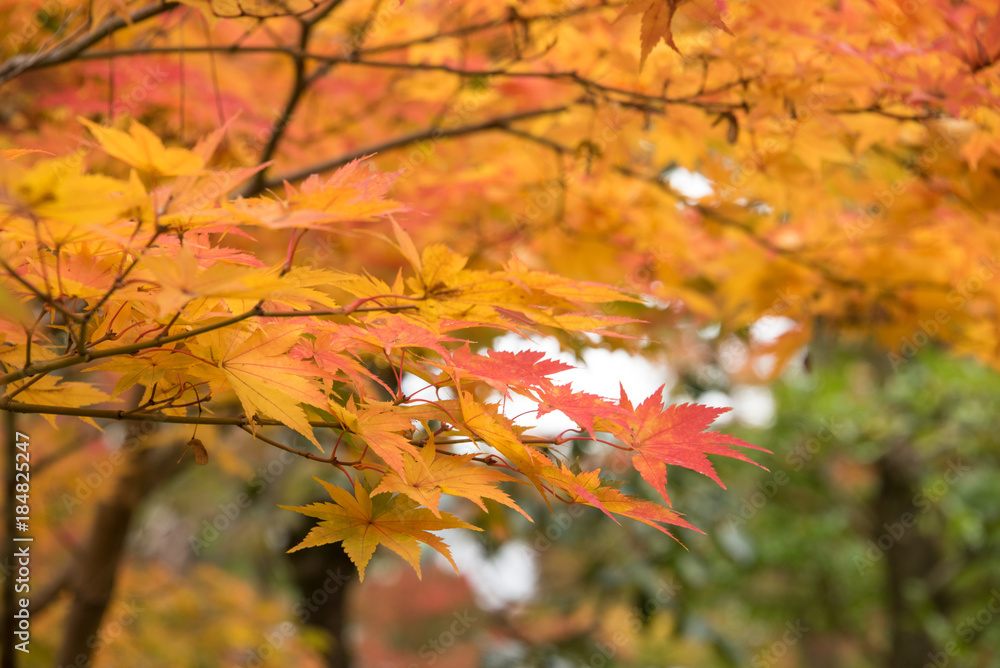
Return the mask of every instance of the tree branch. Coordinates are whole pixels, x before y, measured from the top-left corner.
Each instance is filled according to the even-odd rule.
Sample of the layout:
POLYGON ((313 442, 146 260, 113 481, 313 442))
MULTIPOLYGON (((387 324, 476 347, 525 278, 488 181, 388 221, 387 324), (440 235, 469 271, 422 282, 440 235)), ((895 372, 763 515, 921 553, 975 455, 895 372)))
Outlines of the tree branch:
POLYGON ((169 0, 148 5, 133 12, 127 19, 117 16, 109 17, 93 31, 70 43, 43 53, 15 55, 0 65, 0 85, 27 72, 54 66, 76 59, 87 49, 117 31, 174 9, 181 4, 169 0))
MULTIPOLYGON (((277 420, 256 417, 251 420, 245 416, 233 417, 180 416, 151 413, 137 413, 124 410, 85 408, 24 403, 12 401, 3 409, 12 413, 59 415, 131 422, 149 422, 173 424, 198 425, 233 426, 241 427, 253 425, 260 426, 286 426, 277 420)), ((309 420, 311 427, 342 430, 344 426, 336 422, 309 420)))
MULTIPOLYGON (((437 140, 462 136, 488 130, 505 128, 508 124, 529 118, 562 113, 569 110, 569 106, 563 106, 520 112, 450 129, 435 128, 416 132, 373 145, 287 173, 265 180, 262 185, 262 190, 279 186, 285 181, 294 181, 302 179, 312 174, 336 169, 352 161, 368 155, 400 148, 424 140, 437 140)), ((256 195, 258 191, 240 193, 245 196, 256 195)))
MULTIPOLYGON (((353 313, 378 311, 393 312, 417 308, 412 305, 404 305, 365 307, 359 306, 374 298, 362 298, 344 307, 320 311, 279 311, 269 312, 262 309, 260 305, 241 314, 182 333, 170 336, 160 336, 150 340, 117 347, 98 350, 91 350, 84 354, 67 355, 53 360, 28 365, 19 370, 0 376, 0 385, 5 385, 24 378, 69 367, 99 359, 131 354, 169 343, 186 339, 235 324, 253 317, 345 316, 353 313)), ((0 409, 5 408, 10 401, 8 397, 0 398, 0 409)))
MULTIPOLYGON (((334 0, 315 16, 307 20, 301 19, 297 53, 293 57, 294 76, 291 90, 280 114, 273 124, 266 144, 257 161, 258 165, 270 162, 303 96, 316 77, 306 77, 306 56, 313 27, 323 18, 327 16, 341 4, 342 0, 334 0)), ((248 191, 260 192, 263 188, 265 168, 254 174, 247 186, 248 191)))

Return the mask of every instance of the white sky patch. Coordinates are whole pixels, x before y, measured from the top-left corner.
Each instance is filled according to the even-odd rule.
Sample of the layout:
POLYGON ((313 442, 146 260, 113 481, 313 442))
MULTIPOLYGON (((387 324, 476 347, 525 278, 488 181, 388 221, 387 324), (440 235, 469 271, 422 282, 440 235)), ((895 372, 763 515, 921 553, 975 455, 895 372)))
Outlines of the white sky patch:
POLYGON ((765 428, 771 426, 774 420, 776 407, 774 397, 770 390, 765 387, 755 386, 739 386, 732 391, 732 402, 734 406, 733 414, 736 420, 745 425, 756 428, 765 428))
MULTIPOLYGON (((733 408, 734 404, 733 397, 723 392, 716 390, 710 390, 700 395, 695 401, 695 403, 711 407, 718 407, 733 408)), ((735 417, 734 411, 730 411, 720 416, 713 424, 714 427, 719 427, 732 423, 735 417)))
MULTIPOLYGON (((503 544, 494 555, 487 555, 483 546, 465 530, 452 529, 437 532, 447 543, 460 573, 464 574, 474 591, 479 607, 485 610, 496 610, 510 605, 529 601, 537 590, 538 570, 533 550, 524 541, 513 541, 503 544)), ((441 555, 434 553, 435 564, 446 571, 452 572, 451 566, 441 555)))
POLYGON ((431 401, 439 399, 453 399, 457 398, 457 393, 452 385, 445 383, 438 387, 429 387, 428 383, 419 377, 407 373, 402 376, 401 389, 404 394, 412 398, 416 398, 427 401, 431 401))
POLYGON ((670 186, 680 193, 691 199, 697 200, 709 195, 713 192, 712 184, 708 179, 701 175, 690 171, 683 167, 677 167, 668 173, 666 179, 670 186))
POLYGON ((721 332, 721 323, 713 323, 698 330, 698 336, 704 340, 712 340, 718 337, 721 332))
POLYGON ((796 324, 794 320, 781 316, 764 316, 752 324, 750 328, 750 332, 754 339, 762 343, 770 343, 794 328, 796 324))
MULTIPOLYGON (((600 349, 584 350, 582 363, 571 354, 561 351, 557 340, 549 337, 538 338, 529 340, 514 334, 506 334, 496 341, 494 347, 499 351, 517 352, 525 350, 533 350, 543 352, 547 358, 573 365, 574 369, 554 374, 551 378, 558 384, 569 383, 576 392, 585 392, 617 400, 619 396, 619 381, 633 404, 637 404, 654 393, 663 385, 672 386, 676 379, 666 367, 655 365, 643 357, 632 355, 622 350, 611 351, 600 349)), ((560 413, 554 412, 535 419, 536 404, 525 398, 514 395, 505 402, 504 413, 511 418, 517 418, 519 423, 532 426, 541 434, 556 434, 568 429, 576 428, 575 424, 560 413)))

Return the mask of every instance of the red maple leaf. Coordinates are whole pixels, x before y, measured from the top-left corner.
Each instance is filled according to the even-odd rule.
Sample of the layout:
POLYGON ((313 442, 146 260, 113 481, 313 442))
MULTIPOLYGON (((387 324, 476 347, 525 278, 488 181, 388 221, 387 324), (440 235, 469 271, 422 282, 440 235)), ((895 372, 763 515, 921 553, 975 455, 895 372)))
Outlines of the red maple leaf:
POLYGON ((450 356, 452 369, 459 372, 462 377, 475 379, 484 381, 508 398, 511 387, 518 388, 536 387, 545 389, 554 387, 549 375, 574 368, 559 361, 544 358, 544 352, 527 350, 515 353, 503 351, 489 350, 487 356, 473 354, 467 345, 453 351, 450 356))
POLYGON ((622 387, 620 403, 621 410, 610 419, 597 418, 596 427, 611 433, 636 452, 632 457, 633 465, 643 478, 662 495, 666 502, 670 503, 666 490, 667 464, 680 466, 697 471, 709 477, 725 488, 708 458, 709 454, 723 455, 762 466, 731 446, 740 446, 767 452, 771 452, 732 436, 712 431, 705 431, 717 417, 731 409, 689 404, 672 405, 663 410, 663 386, 634 409, 622 387))
POLYGON ((555 410, 560 411, 590 433, 591 437, 595 436, 594 423, 596 417, 603 417, 608 420, 615 420, 620 409, 617 405, 596 395, 583 392, 574 392, 570 385, 554 385, 539 393, 537 417, 541 417, 546 414, 555 410))

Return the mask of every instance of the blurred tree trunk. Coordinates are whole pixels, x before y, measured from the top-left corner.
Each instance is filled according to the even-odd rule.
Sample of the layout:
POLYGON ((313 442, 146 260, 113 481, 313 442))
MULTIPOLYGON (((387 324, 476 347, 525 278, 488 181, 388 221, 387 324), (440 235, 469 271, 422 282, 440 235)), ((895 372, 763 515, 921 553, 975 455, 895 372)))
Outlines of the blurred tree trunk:
MULTIPOLYGON (((288 555, 293 569, 295 581, 301 593, 300 621, 323 629, 332 636, 333 642, 325 654, 327 665, 331 668, 351 668, 352 658, 346 636, 349 584, 357 578, 357 572, 353 564, 339 544, 328 544, 288 555)), ((310 527, 305 521, 302 525, 301 535, 295 537, 293 544, 297 544, 305 535, 310 527)))
POLYGON ((112 595, 133 514, 140 504, 160 482, 181 469, 177 462, 179 449, 172 447, 144 448, 142 441, 157 427, 152 423, 134 422, 128 424, 118 475, 105 483, 114 485, 113 492, 99 503, 91 530, 82 552, 72 567, 67 587, 72 598, 64 624, 64 634, 55 665, 85 668, 91 665, 94 642, 112 595))
MULTIPOLYGON (((288 555, 304 607, 300 615, 300 621, 324 629, 333 638, 333 643, 326 653, 328 668, 350 668, 353 663, 346 631, 348 624, 348 602, 349 584, 357 579, 357 571, 339 543, 311 548, 288 555)), ((368 365, 368 369, 379 377, 385 385, 393 390, 397 388, 397 370, 391 366, 368 365)), ((371 394, 384 401, 390 400, 392 396, 382 385, 372 382, 366 389, 371 394)), ((309 531, 310 524, 305 520, 293 536, 289 546, 299 543, 309 531)), ((329 499, 316 499, 318 503, 329 499)))
MULTIPOLYGON (((933 572, 942 560, 942 549, 936 537, 921 534, 915 523, 922 512, 915 504, 921 472, 920 457, 906 444, 896 443, 876 461, 881 488, 873 504, 877 522, 873 531, 875 542, 884 541, 878 549, 884 549, 886 574, 886 602, 891 634, 886 666, 890 668, 912 668, 925 665, 937 650, 922 621, 920 612, 907 597, 907 589, 916 583, 927 588, 933 580, 933 572), (882 547, 892 539, 888 549, 882 547)), ((929 593, 934 604, 942 611, 948 606, 942 594, 933 590, 929 593)))

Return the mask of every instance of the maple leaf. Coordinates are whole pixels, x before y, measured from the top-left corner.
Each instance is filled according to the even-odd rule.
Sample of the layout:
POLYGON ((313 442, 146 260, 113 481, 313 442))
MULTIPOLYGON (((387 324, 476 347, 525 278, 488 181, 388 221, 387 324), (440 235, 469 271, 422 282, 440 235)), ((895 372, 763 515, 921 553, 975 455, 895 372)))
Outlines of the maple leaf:
MULTIPOLYGON (((69 381, 65 381, 58 377, 48 376, 42 378, 23 391, 18 396, 19 400, 27 402, 70 407, 79 406, 85 406, 113 400, 103 390, 88 383, 69 381)), ((25 383, 18 383, 13 385, 14 389, 25 383)))
POLYGON ((442 356, 449 354, 440 344, 446 342, 456 342, 460 340, 433 331, 417 323, 395 314, 387 314, 367 319, 363 328, 344 329, 346 334, 358 340, 373 344, 389 357, 394 350, 401 348, 426 348, 442 356))
MULTIPOLYGON (((110 397, 103 390, 88 383, 70 381, 66 381, 61 378, 52 376, 45 376, 22 391, 18 395, 18 399, 23 402, 65 407, 79 407, 117 400, 110 397)), ((50 414, 44 414, 45 419, 54 426, 55 422, 55 416, 50 414)), ((82 420, 95 427, 99 428, 91 418, 83 417, 82 420)), ((25 385, 28 381, 12 384, 12 390, 25 385)))
POLYGON ((467 344, 451 352, 448 364, 442 365, 459 378, 454 372, 459 372, 460 376, 484 381, 503 395, 508 397, 511 387, 520 388, 550 388, 553 384, 547 376, 574 368, 556 360, 545 359, 544 352, 530 350, 517 352, 488 350, 486 355, 472 354, 467 344))
POLYGON ((403 474, 391 472, 384 476, 377 487, 372 491, 372 495, 393 492, 405 494, 421 505, 430 509, 436 516, 440 516, 439 506, 441 493, 467 498, 472 501, 483 510, 488 511, 482 499, 489 498, 516 510, 531 522, 530 517, 505 493, 494 485, 499 482, 518 481, 500 471, 483 466, 469 465, 475 455, 437 455, 432 433, 421 452, 421 462, 409 458, 406 462, 403 474))
POLYGON ((224 299, 239 311, 251 308, 260 300, 296 307, 307 308, 315 303, 330 308, 337 304, 330 297, 312 287, 334 281, 332 272, 314 271, 301 267, 283 274, 280 266, 265 268, 238 266, 193 252, 187 245, 181 248, 171 249, 166 253, 148 253, 142 257, 142 267, 160 288, 154 298, 160 314, 175 313, 194 298, 213 298, 224 299))
POLYGON ((671 26, 675 13, 681 11, 703 22, 733 34, 724 22, 714 0, 629 0, 628 5, 622 11, 617 20, 629 15, 642 13, 641 38, 641 51, 640 70, 649 54, 661 39, 671 48, 680 53, 674 41, 671 26))
POLYGON ((369 402, 355 411, 353 397, 344 407, 331 403, 330 408, 345 425, 345 428, 364 439, 368 446, 394 470, 401 473, 405 471, 404 453, 421 462, 418 450, 401 433, 413 429, 411 418, 391 403, 369 402))
POLYGON ((634 519, 658 530, 677 540, 663 525, 668 524, 703 532, 683 519, 680 514, 670 509, 648 501, 627 495, 601 481, 599 476, 600 470, 574 473, 562 463, 560 468, 547 465, 539 475, 554 487, 566 492, 573 502, 590 505, 600 510, 617 523, 616 515, 634 519))
POLYGON ((429 532, 457 528, 481 530, 447 513, 441 513, 437 516, 429 509, 420 507, 410 498, 401 494, 372 498, 362 485, 355 483, 353 495, 345 489, 316 478, 327 491, 335 503, 317 503, 299 507, 279 506, 321 520, 298 545, 288 551, 293 552, 309 547, 341 542, 346 553, 357 568, 362 582, 368 564, 378 545, 384 545, 405 559, 420 576, 420 543, 427 544, 447 559, 457 573, 457 567, 447 546, 441 538, 429 532))
MULTIPOLYGON (((148 393, 150 388, 163 380, 167 374, 178 374, 191 366, 191 359, 185 355, 175 353, 168 350, 162 350, 135 355, 122 359, 111 360, 88 368, 87 372, 102 371, 120 374, 120 377, 112 391, 113 396, 119 395, 135 385, 140 383, 146 387, 148 393)), ((148 398, 144 396, 142 401, 148 398)))
POLYGON ((730 410, 693 404, 671 405, 664 410, 662 396, 664 387, 662 386, 634 409, 623 388, 619 404, 622 410, 610 419, 600 418, 595 422, 599 429, 608 431, 636 452, 632 457, 633 465, 647 483, 659 492, 668 504, 669 500, 666 490, 667 464, 681 466, 704 474, 725 488, 707 457, 708 454, 717 454, 741 460, 765 468, 742 453, 729 447, 734 445, 766 452, 771 452, 732 436, 712 431, 705 431, 718 416, 730 410))
MULTIPOLYGON (((124 181, 101 175, 81 173, 81 165, 68 164, 65 160, 52 159, 38 162, 18 178, 11 189, 21 204, 30 209, 40 218, 54 219, 45 223, 41 236, 33 226, 28 232, 33 240, 59 245, 98 239, 102 232, 127 227, 134 231, 134 223, 127 224, 119 217, 126 211, 143 207, 150 199, 139 178, 124 181)), ((5 220, 4 232, 12 228, 5 220)))
MULTIPOLYGON (((381 386, 389 395, 394 391, 381 379, 356 358, 347 352, 350 348, 351 341, 331 330, 315 331, 315 338, 303 340, 295 345, 289 352, 290 357, 299 360, 311 360, 317 365, 316 374, 335 380, 340 380, 340 374, 351 382, 357 390, 363 394, 369 382, 381 386)), ((324 327, 341 328, 330 323, 324 323, 324 327)))
POLYGON ((422 316, 436 322, 443 320, 464 320, 484 324, 495 324, 508 327, 511 320, 531 325, 541 325, 564 331, 596 331, 609 326, 637 322, 633 319, 591 314, 563 313, 568 310, 578 310, 577 302, 594 304, 612 300, 628 301, 632 298, 620 290, 600 284, 557 279, 550 274, 530 271, 516 261, 512 261, 513 273, 465 269, 468 258, 441 244, 431 244, 425 248, 420 260, 418 276, 407 280, 407 285, 421 297, 415 305, 422 316))
POLYGON ((484 441, 502 454, 516 468, 532 482, 541 493, 542 489, 537 472, 540 456, 528 446, 519 440, 510 426, 509 420, 502 415, 498 414, 496 405, 478 403, 469 392, 461 392, 460 401, 463 425, 455 425, 474 438, 484 441))
POLYGON ((112 128, 103 127, 81 116, 78 120, 88 128, 108 154, 138 169, 160 176, 175 176, 195 173, 203 168, 204 162, 199 156, 186 149, 178 148, 165 148, 159 137, 143 125, 133 120, 128 133, 112 128))
POLYGON ((42 153, 50 155, 52 154, 47 151, 32 149, 2 149, 0 152, 0 156, 8 160, 14 160, 26 154, 35 153, 42 153))
POLYGON ((225 203, 225 207, 240 222, 272 229, 325 229, 335 223, 373 220, 390 213, 406 211, 409 207, 384 198, 399 172, 380 172, 361 169, 363 159, 357 159, 342 167, 325 180, 314 173, 297 187, 285 183, 285 198, 281 200, 264 197, 241 199, 225 203))
POLYGON ((575 422, 582 428, 587 430, 591 437, 595 437, 594 422, 598 416, 608 419, 614 418, 620 410, 619 406, 594 394, 573 391, 571 385, 555 385, 539 393, 537 414, 539 418, 555 410, 559 411, 575 422))
POLYGON ((215 385, 223 381, 230 385, 239 399, 249 420, 259 413, 280 421, 303 435, 323 452, 299 403, 324 407, 329 400, 308 378, 315 375, 315 366, 292 359, 286 354, 301 333, 301 327, 292 326, 281 329, 273 326, 266 334, 263 330, 243 331, 233 328, 214 330, 201 337, 198 343, 189 342, 189 346, 196 355, 215 363, 215 367, 204 363, 192 365, 190 373, 205 378, 215 385))
MULTIPOLYGON (((59 271, 60 279, 58 283, 60 296, 87 299, 102 296, 112 285, 116 277, 117 267, 115 258, 104 255, 100 256, 94 255, 87 246, 82 246, 78 253, 70 254, 59 262, 59 271)), ((56 258, 52 258, 53 266, 56 258)))

